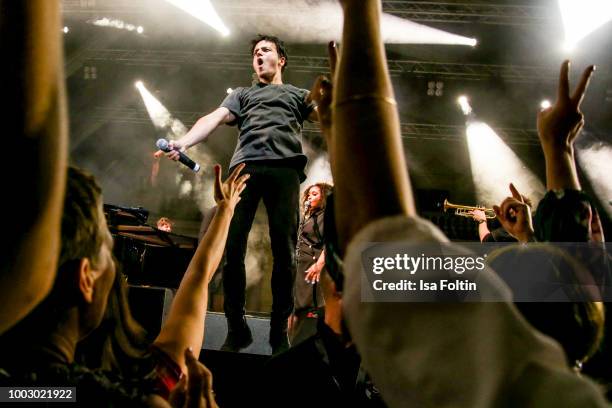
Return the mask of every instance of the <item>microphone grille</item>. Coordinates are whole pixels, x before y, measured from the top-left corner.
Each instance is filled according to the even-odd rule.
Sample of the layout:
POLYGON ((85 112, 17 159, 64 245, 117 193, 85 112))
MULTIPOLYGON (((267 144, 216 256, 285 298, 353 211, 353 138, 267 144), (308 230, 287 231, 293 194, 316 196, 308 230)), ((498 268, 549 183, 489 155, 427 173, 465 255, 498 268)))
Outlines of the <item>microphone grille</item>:
POLYGON ((168 149, 168 142, 166 139, 162 138, 161 138, 157 140, 156 145, 160 150, 164 151, 168 149))

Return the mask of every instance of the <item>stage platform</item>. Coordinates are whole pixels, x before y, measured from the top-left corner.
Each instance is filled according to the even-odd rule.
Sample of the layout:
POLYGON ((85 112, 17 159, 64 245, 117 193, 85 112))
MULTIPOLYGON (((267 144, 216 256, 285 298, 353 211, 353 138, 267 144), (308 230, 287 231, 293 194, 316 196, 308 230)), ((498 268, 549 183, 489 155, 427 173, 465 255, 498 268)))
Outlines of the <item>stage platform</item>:
MULTIPOLYGON (((151 339, 155 338, 158 334, 169 310, 174 294, 174 290, 162 287, 129 285, 129 299, 132 312, 136 320, 140 322, 146 329, 151 339)), ((270 322, 270 317, 247 315, 247 321, 253 336, 253 343, 248 347, 244 349, 239 353, 266 356, 271 356, 271 348, 268 342, 270 322)), ((227 326, 224 314, 216 312, 207 312, 205 327, 205 341, 202 349, 219 351, 225 339, 227 332, 227 326)))

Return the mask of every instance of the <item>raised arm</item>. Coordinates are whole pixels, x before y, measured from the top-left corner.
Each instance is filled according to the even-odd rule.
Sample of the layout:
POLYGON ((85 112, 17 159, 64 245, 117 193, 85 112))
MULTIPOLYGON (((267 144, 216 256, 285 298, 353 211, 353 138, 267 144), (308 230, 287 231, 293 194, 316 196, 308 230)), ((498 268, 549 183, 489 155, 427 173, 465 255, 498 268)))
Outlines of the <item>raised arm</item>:
POLYGON ((539 137, 545 158, 546 168, 547 190, 554 190, 567 189, 578 190, 582 189, 577 174, 574 152, 574 142, 584 125, 584 116, 581 111, 580 107, 591 77, 595 69, 595 65, 586 68, 574 92, 570 95, 569 74, 570 61, 564 61, 561 67, 560 74, 557 99, 554 105, 541 111, 538 115, 537 125, 539 137))
MULTIPOLYGON (((207 115, 200 118, 186 134, 178 140, 170 141, 169 146, 172 149, 181 150, 183 151, 203 141, 218 127, 223 124, 231 123, 235 120, 235 116, 225 107, 220 107, 207 115)), ((167 157, 173 160, 178 160, 179 156, 178 151, 173 151, 165 154, 167 157)), ((160 157, 163 153, 161 150, 156 152, 156 156, 160 157)))
POLYGON ((58 0, 37 0, 19 1, 1 0, 0 5, 0 49, 5 60, 0 69, 3 90, 2 95, 6 102, 1 114, 6 146, 28 158, 29 162, 16 168, 9 156, 0 162, 0 172, 5 193, 0 201, 0 213, 3 217, 3 252, 0 270, 0 333, 5 331, 31 311, 49 292, 55 277, 60 240, 60 222, 63 205, 67 163, 67 125, 60 24, 60 6, 58 0))
POLYGON ((336 200, 336 218, 340 248, 344 250, 353 236, 363 227, 375 219, 398 214, 415 215, 415 210, 400 135, 399 117, 387 68, 384 47, 380 32, 381 5, 379 0, 341 0, 344 11, 344 26, 341 51, 334 83, 332 135, 330 150, 334 156, 331 164, 335 182, 336 200))
POLYGON ((182 280, 173 302, 167 319, 159 335, 154 342, 155 346, 162 350, 178 363, 185 373, 184 350, 191 347, 197 359, 203 342, 205 320, 208 297, 208 284, 222 257, 230 223, 236 205, 240 199, 240 194, 246 186, 247 174, 239 176, 245 165, 241 164, 232 173, 225 182, 221 183, 221 169, 219 165, 215 166, 216 179, 215 184, 215 199, 217 203, 216 213, 207 231, 201 241, 192 259, 182 280))

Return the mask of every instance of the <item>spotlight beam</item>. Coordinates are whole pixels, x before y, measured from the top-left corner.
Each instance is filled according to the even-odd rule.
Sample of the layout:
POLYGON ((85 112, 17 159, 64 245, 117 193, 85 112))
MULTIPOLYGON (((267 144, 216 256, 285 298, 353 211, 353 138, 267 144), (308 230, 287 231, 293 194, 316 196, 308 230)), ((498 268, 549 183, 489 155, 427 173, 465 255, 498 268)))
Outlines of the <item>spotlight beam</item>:
POLYGON ((231 33, 218 14, 209 0, 166 0, 167 2, 189 14, 208 25, 217 31, 223 36, 227 36, 231 33))
MULTIPOLYGON (((278 36, 287 41, 302 43, 320 43, 325 44, 331 40, 340 40, 342 31, 343 15, 340 3, 333 1, 309 0, 258 0, 247 2, 239 2, 221 1, 217 2, 226 15, 230 15, 239 24, 234 24, 236 30, 245 35, 250 36, 254 33, 263 32, 278 36)), ((383 40, 387 43, 400 44, 441 44, 475 46, 478 42, 473 38, 462 36, 414 22, 394 15, 384 13, 381 17, 381 27, 383 40)), ((172 3, 178 0, 165 0, 172 3)))
MULTIPOLYGON (((189 154, 192 159, 200 164, 204 171, 200 172, 198 177, 193 180, 183 180, 184 174, 180 171, 176 173, 176 184, 180 187, 179 194, 191 194, 195 197, 199 207, 203 211, 209 210, 215 204, 212 192, 212 187, 214 179, 211 172, 205 170, 212 168, 213 162, 213 155, 207 147, 201 145, 196 149, 192 149, 189 154)), ((186 126, 178 119, 173 116, 170 112, 146 87, 141 81, 137 81, 135 85, 139 92, 145 105, 147 112, 157 131, 156 138, 161 136, 171 139, 177 139, 184 135, 187 131, 186 126)), ((151 142, 151 148, 155 148, 154 139, 151 142)))
POLYGON ((544 194, 545 188, 541 181, 526 167, 520 159, 490 127, 485 123, 477 121, 469 121, 466 129, 471 169, 478 201, 487 205, 498 204, 509 195, 508 186, 510 182, 514 183, 522 194, 530 198, 535 206, 544 194))
POLYGON ((590 34, 612 19, 612 2, 609 0, 558 0, 560 10, 565 30, 565 43, 564 48, 569 51, 582 39, 590 34))
POLYGON ((609 217, 612 217, 612 186, 609 181, 610 173, 612 170, 612 146, 603 142, 599 142, 587 147, 581 147, 576 149, 578 162, 581 168, 587 177, 595 193, 602 203, 611 203, 603 206, 609 217))

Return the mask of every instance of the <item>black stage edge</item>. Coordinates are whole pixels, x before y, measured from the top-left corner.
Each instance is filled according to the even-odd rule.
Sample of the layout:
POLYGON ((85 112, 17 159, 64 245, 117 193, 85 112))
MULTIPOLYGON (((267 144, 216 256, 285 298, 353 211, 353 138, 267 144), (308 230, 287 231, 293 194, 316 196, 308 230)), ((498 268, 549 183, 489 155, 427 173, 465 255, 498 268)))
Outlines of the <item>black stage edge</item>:
POLYGON ((262 406, 262 398, 265 390, 261 387, 274 386, 273 384, 266 384, 266 379, 262 379, 263 367, 270 357, 268 356, 254 354, 225 352, 220 351, 203 349, 199 359, 213 374, 213 387, 217 404, 224 408, 242 408, 246 406, 262 406), (251 402, 247 405, 245 401, 251 402))
MULTIPOLYGON (((255 402, 255 406, 259 406, 257 401, 261 401, 265 391, 265 387, 273 387, 273 384, 268 384, 262 376, 264 364, 270 359, 271 349, 268 341, 270 318, 247 315, 247 322, 252 332, 254 341, 250 346, 238 353, 230 352, 224 352, 219 350, 225 339, 227 328, 226 320, 223 313, 213 312, 207 312, 205 327, 205 339, 199 359, 213 374, 213 387, 218 405, 223 408, 244 407, 245 400, 255 402)), ((129 301, 134 318, 142 324, 149 334, 149 338, 153 339, 157 336, 169 310, 174 294, 173 290, 161 287, 129 285, 129 301)))

